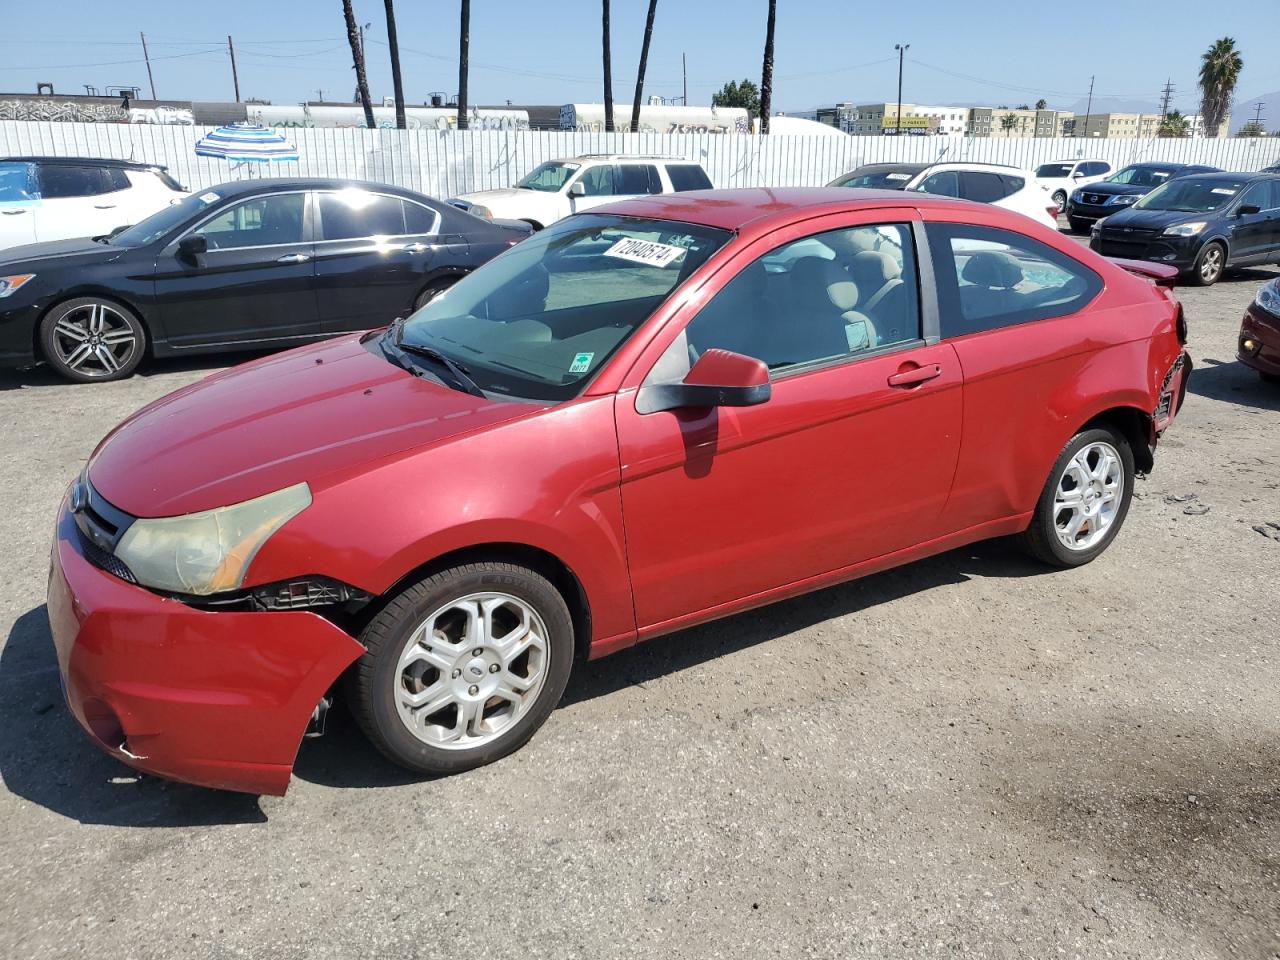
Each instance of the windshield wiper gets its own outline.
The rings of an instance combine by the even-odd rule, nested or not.
[[[393,346],[402,352],[431,361],[445,369],[452,379],[454,386],[469,394],[481,397],[485,396],[481,388],[470,376],[467,368],[434,348],[420,344],[403,342],[404,320],[398,317],[386,332]]]

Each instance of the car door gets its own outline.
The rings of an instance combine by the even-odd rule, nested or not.
[[[1280,263],[1280,179],[1272,179],[1269,183],[1269,205],[1263,208],[1269,225],[1267,237],[1267,254],[1263,259],[1273,263]]]
[[[1271,259],[1272,237],[1275,226],[1270,209],[1271,203],[1271,184],[1265,180],[1249,185],[1235,201],[1230,211],[1226,213],[1225,221],[1230,247],[1230,258],[1233,263],[1244,263]],[[1257,207],[1257,212],[1243,213],[1240,209],[1247,205]],[[1214,190],[1226,193],[1229,188],[1223,187]]]
[[[180,249],[181,236],[173,238],[157,256],[154,279],[157,310],[167,344],[177,348],[225,344],[251,344],[312,338],[320,332],[314,290],[314,267],[307,191],[290,190],[229,199],[183,235],[204,240],[207,251],[189,256]]]
[[[5,161],[0,163],[0,250],[19,245],[35,242],[35,210],[40,202],[35,174],[34,165],[27,162]]]
[[[660,177],[655,165],[641,164],[596,164],[585,169],[578,177],[586,193],[575,197],[571,183],[570,190],[573,212],[582,212],[609,203],[638,196],[663,192]]]
[[[56,162],[37,163],[40,203],[35,211],[35,230],[37,242],[108,234],[116,227],[128,224],[127,213],[121,221],[120,201],[122,191],[127,191],[130,185],[124,171],[119,168]]]
[[[931,335],[931,292],[920,293],[914,211],[895,210],[876,221],[850,214],[824,218],[757,242],[723,270],[734,274],[713,296],[676,314],[639,366],[649,365],[641,390],[620,392],[616,405],[627,548],[638,620],[642,630],[927,541],[947,498],[960,444],[961,376],[954,352]],[[643,413],[636,403],[645,385],[681,379],[697,356],[715,347],[762,359],[771,367],[772,397],[760,406]],[[878,299],[874,315],[857,309],[871,299],[850,280],[852,261],[862,254],[886,256],[900,272],[893,289]]]
[[[355,188],[317,192],[316,255],[315,293],[321,332],[332,333],[367,329],[388,324],[398,316],[407,316],[432,275],[449,266],[464,264],[467,251],[465,238],[439,234],[440,214],[423,205],[391,195]]]

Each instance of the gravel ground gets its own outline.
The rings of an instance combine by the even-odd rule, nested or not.
[[[1280,588],[1280,543],[1252,529],[1280,517],[1280,394],[1233,361],[1240,312],[1272,270],[1254,270],[1207,290],[1184,290],[1196,370],[1185,407],[1138,492],[1121,538],[1100,561],[1074,572],[1045,572],[1000,542],[978,546],[653,642],[583,669],[543,731],[517,756],[452,780],[416,781],[379,759],[338,711],[325,738],[305,743],[288,797],[256,799],[141,778],[96,751],[62,705],[43,601],[52,518],[59,495],[100,436],[129,411],[212,370],[217,364],[158,364],[124,384],[65,386],[40,373],[0,374],[4,550],[13,561],[0,594],[0,822],[0,957],[727,957],[1280,958]]]

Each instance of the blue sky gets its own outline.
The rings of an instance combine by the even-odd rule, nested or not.
[[[1238,92],[1245,97],[1280,90],[1280,65],[1273,38],[1279,18],[1275,0],[1243,0],[1211,7],[1189,0],[1138,3],[1124,0],[1101,5],[994,0],[873,3],[860,0],[779,0],[774,107],[793,111],[843,100],[869,102],[896,97],[896,42],[908,42],[904,100],[919,102],[1015,104],[1042,96],[1063,109],[1084,96],[1095,73],[1095,98],[1155,101],[1167,77],[1175,82],[1175,106],[1194,110],[1197,57],[1216,36],[1235,36],[1247,64]],[[226,0],[199,4],[182,0],[56,0],[56,18],[10,17],[0,43],[0,91],[33,91],[38,81],[52,81],[59,92],[83,92],[82,83],[146,85],[137,31],[147,34],[159,97],[178,99],[233,99],[225,36],[235,37],[242,94],[283,102],[350,98],[353,85],[340,0]],[[551,103],[600,101],[600,5],[598,0],[472,0],[471,102]],[[759,78],[766,0],[660,0],[645,92],[679,96],[682,52],[687,52],[690,103],[705,103],[726,79]],[[397,13],[407,100],[419,104],[433,91],[457,91],[457,0],[399,0]],[[614,99],[631,100],[647,0],[613,0]],[[356,0],[357,19],[370,23],[367,50],[374,96],[391,95],[383,4],[377,0]],[[1266,109],[1271,125],[1280,126],[1279,101]],[[1084,30],[1103,38],[1099,41],[1074,41]]]

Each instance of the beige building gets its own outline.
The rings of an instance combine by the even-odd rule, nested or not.
[[[1162,120],[1160,114],[1122,113],[1099,113],[1080,119],[1078,135],[1091,138],[1110,138],[1127,139],[1156,137]],[[1190,138],[1200,138],[1205,135],[1201,115],[1186,116]],[[1228,137],[1230,118],[1226,117],[1219,126],[1218,137]]]
[[[832,108],[821,108],[816,113],[816,119],[838,127],[847,133],[858,136],[881,135],[887,132],[895,135],[898,129],[898,103],[859,104],[841,103]],[[961,136],[965,133],[969,109],[962,107],[934,106],[902,103],[902,134]]]
[[[1075,117],[1074,113],[1063,111],[978,107],[969,110],[969,120],[966,131],[970,136],[998,138],[1051,138],[1073,135]]]

